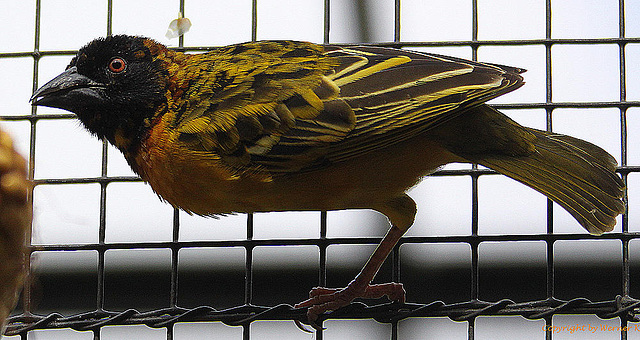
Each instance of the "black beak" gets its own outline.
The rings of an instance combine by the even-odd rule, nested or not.
[[[103,97],[100,91],[106,87],[106,85],[95,81],[77,72],[77,68],[73,66],[50,81],[38,89],[30,98],[30,102],[34,105],[46,106],[66,109],[71,111],[81,103],[87,100],[99,100]]]

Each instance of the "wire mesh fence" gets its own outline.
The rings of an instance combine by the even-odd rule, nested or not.
[[[111,170],[117,158],[106,142],[99,145],[99,168],[93,177],[80,170],[49,175],[38,160],[53,141],[38,132],[48,124],[71,121],[75,116],[61,111],[38,112],[34,106],[30,112],[2,112],[2,121],[23,124],[30,164],[29,177],[35,182],[34,198],[47,192],[47,188],[81,185],[92,189],[76,198],[98,207],[96,217],[89,222],[94,236],[78,241],[34,242],[31,280],[24,290],[21,307],[10,320],[5,334],[26,339],[39,330],[67,328],[90,333],[94,339],[107,338],[108,326],[146,325],[166,331],[161,336],[167,339],[180,338],[180,325],[215,320],[242,330],[234,334],[245,339],[254,338],[257,322],[273,320],[305,320],[305,311],[292,308],[301,293],[316,285],[343,286],[355,270],[340,262],[340,257],[356,257],[354,269],[362,265],[370,248],[381,240],[376,232],[355,237],[331,230],[345,216],[324,212],[306,214],[300,223],[312,225],[313,232],[265,237],[257,222],[264,214],[231,216],[237,234],[229,239],[206,238],[212,231],[199,236],[184,237],[193,220],[177,210],[163,210],[165,229],[136,218],[129,232],[147,233],[162,229],[163,237],[135,236],[129,239],[113,235],[119,221],[129,219],[124,212],[142,210],[147,206],[128,206],[112,210],[121,198],[131,196],[130,185],[141,185],[136,175]],[[406,284],[410,303],[402,304],[377,301],[354,302],[351,306],[322,316],[322,320],[371,319],[389,325],[384,333],[393,338],[411,338],[412,321],[441,317],[464,322],[465,331],[457,334],[474,339],[482,316],[519,316],[544,323],[536,323],[535,330],[550,340],[572,322],[557,318],[566,314],[592,315],[617,321],[602,326],[626,339],[636,323],[638,277],[635,271],[640,250],[636,207],[633,194],[624,198],[628,208],[614,232],[597,237],[564,226],[563,213],[550,200],[531,202],[540,212],[536,221],[518,220],[517,211],[506,224],[525,225],[524,232],[482,231],[484,225],[500,215],[482,214],[484,202],[493,199],[481,190],[490,184],[509,189],[490,169],[475,167],[448,167],[433,174],[434,181],[463,180],[463,206],[450,207],[445,217],[461,224],[461,232],[428,234],[412,233],[402,239],[379,275],[381,281],[395,280]],[[413,10],[414,1],[389,1],[385,9],[392,12],[391,39],[374,45],[419,49],[466,48],[473,60],[492,48],[532,47],[539,52],[542,68],[529,71],[540,80],[539,97],[510,97],[493,105],[520,118],[534,111],[540,127],[571,133],[574,120],[589,120],[612,137],[620,174],[632,194],[640,181],[640,158],[634,142],[640,122],[640,96],[635,96],[635,64],[640,38],[627,35],[632,4],[623,0],[606,3],[617,6],[616,36],[578,37],[554,37],[553,1],[547,0],[538,23],[544,26],[543,37],[508,39],[494,39],[481,34],[483,0],[467,0],[469,12],[452,14],[470,28],[470,38],[432,41],[406,38],[402,17]],[[595,48],[595,55],[613,54],[618,63],[605,66],[615,71],[615,94],[594,98],[558,96],[565,84],[555,73],[571,63],[554,57],[570,47]],[[35,0],[34,50],[0,52],[0,60],[32,60],[31,91],[39,88],[41,65],[54,56],[68,60],[76,51],[40,48],[41,35],[49,28],[41,25],[45,0]],[[335,11],[338,1],[322,0],[322,43],[334,43],[331,32],[336,29]],[[251,40],[261,39],[259,22],[260,0],[247,1]],[[270,260],[291,248],[311,254],[306,258],[295,251],[284,270]],[[104,1],[107,35],[114,33],[113,0]],[[350,223],[367,224],[387,228],[379,216],[365,215],[364,220],[350,219]],[[196,53],[212,47],[185,44],[185,37],[180,37],[177,49]],[[375,24],[367,18],[358,21],[364,32],[352,43],[366,43],[368,27]],[[357,14],[371,11],[371,4],[365,1],[349,2]],[[523,254],[532,256],[534,264],[518,268],[522,263],[508,259]],[[85,266],[83,270],[59,271],[65,261]],[[189,0],[175,2],[175,8],[189,17]],[[582,69],[585,79],[597,80],[597,69]],[[426,265],[439,256],[447,258],[449,266]],[[218,264],[209,271],[193,258]],[[207,228],[226,223],[225,218],[207,221]],[[292,224],[277,214],[275,226]],[[317,332],[317,338],[333,338],[329,330]],[[135,258],[161,258],[152,265]],[[585,139],[598,138],[595,130],[586,131]],[[79,165],[84,160],[72,155],[68,159]],[[426,225],[414,228],[432,228],[438,219]],[[468,216],[460,220],[451,215]]]

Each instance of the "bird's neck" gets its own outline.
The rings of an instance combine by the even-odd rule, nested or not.
[[[189,60],[194,55],[189,55],[169,49],[165,46],[157,43],[151,40],[145,40],[144,44],[149,48],[154,62],[158,64],[163,73],[163,78],[165,79],[167,104],[169,107],[181,97],[189,86],[188,79],[188,74],[189,70],[187,66]]]

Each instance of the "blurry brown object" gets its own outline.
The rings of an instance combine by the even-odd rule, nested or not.
[[[0,329],[4,329],[4,324],[6,319],[15,306],[26,274],[26,263],[27,253],[26,242],[29,232],[31,217],[31,209],[28,199],[28,193],[30,184],[27,179],[27,169],[25,160],[15,150],[11,139],[8,134],[0,130]]]

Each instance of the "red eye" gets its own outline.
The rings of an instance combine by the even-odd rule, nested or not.
[[[121,58],[114,58],[109,62],[108,67],[110,71],[115,73],[119,73],[123,72],[126,68],[126,62]]]

